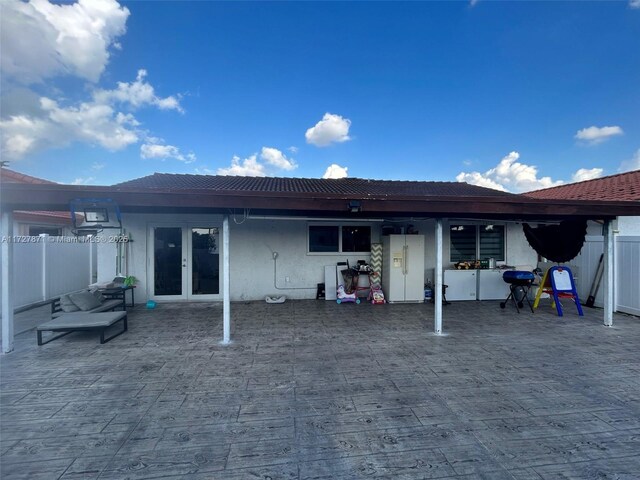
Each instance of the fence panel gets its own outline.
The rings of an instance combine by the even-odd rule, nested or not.
[[[604,250],[604,241],[602,236],[587,236],[580,254],[570,262],[570,266],[577,266],[576,288],[580,299],[584,304],[588,298],[590,289],[596,273],[600,257]],[[595,299],[595,305],[602,308],[604,305],[603,291],[604,291],[603,283],[602,281]]]
[[[43,300],[43,281],[41,273],[43,266],[43,245],[40,243],[17,243],[13,245],[14,260],[13,277],[13,288],[12,290],[14,307],[25,305]]]
[[[616,308],[618,311],[640,316],[640,236],[622,236],[617,238],[616,245]]]
[[[90,282],[90,270],[91,266],[90,249],[90,245],[88,242],[78,243],[68,243],[63,241],[64,238],[73,239],[73,237],[58,237],[53,241],[49,242],[47,246],[47,297],[49,298],[87,287]]]
[[[76,237],[32,237],[34,242],[13,243],[13,307],[17,308],[87,287],[88,284],[93,282],[92,278],[95,274],[96,257],[97,249],[88,242],[76,242]]]

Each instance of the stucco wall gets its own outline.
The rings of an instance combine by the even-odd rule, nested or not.
[[[622,236],[640,236],[640,217],[636,216],[637,217],[618,217],[617,224],[618,234]]]
[[[285,294],[291,299],[315,298],[317,283],[324,283],[324,266],[347,260],[353,265],[359,260],[369,261],[369,255],[345,254],[308,254],[307,249],[307,227],[310,222],[302,220],[243,219],[230,217],[230,229],[231,299],[235,301],[263,299],[266,295]],[[214,215],[179,215],[123,214],[123,226],[132,240],[127,246],[128,264],[121,274],[137,276],[136,303],[146,302],[152,293],[152,280],[147,273],[149,262],[148,229],[151,224],[222,227],[222,217]],[[506,263],[512,265],[535,265],[537,256],[525,240],[520,224],[510,223],[506,229]],[[414,229],[425,236],[425,269],[427,278],[432,278],[435,261],[435,220],[400,222],[399,226],[413,225]],[[98,249],[98,281],[110,281],[116,274],[116,253],[115,244],[99,244]],[[444,221],[443,230],[444,268],[450,268],[449,253],[448,223]],[[372,242],[379,242],[382,223],[372,221]],[[276,262],[277,269],[274,282],[274,252],[278,253]]]

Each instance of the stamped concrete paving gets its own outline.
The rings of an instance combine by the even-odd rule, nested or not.
[[[446,337],[431,336],[432,305],[342,305],[321,301],[292,301],[278,306],[259,303],[233,304],[234,344],[221,346],[221,307],[216,304],[159,305],[155,310],[136,309],[130,313],[129,332],[101,346],[95,333],[75,333],[39,348],[33,331],[16,336],[16,351],[2,358],[0,472],[2,479],[263,479],[444,478],[477,479],[640,479],[640,318],[616,315],[614,329],[601,326],[602,310],[588,310],[582,319],[567,305],[564,318],[558,318],[547,305],[534,314],[499,308],[496,302],[464,302],[444,307]]]

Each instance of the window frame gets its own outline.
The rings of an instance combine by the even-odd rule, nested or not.
[[[460,222],[451,222],[449,225],[449,261],[453,263],[462,261],[481,260],[491,257],[486,256],[482,256],[480,248],[481,248],[480,236],[482,227],[489,225],[494,225],[502,228],[502,253],[501,258],[495,257],[496,262],[506,262],[507,242],[507,224],[499,222],[476,224],[478,223],[466,223],[462,221]],[[475,258],[466,260],[454,259],[452,257],[453,250],[452,246],[451,229],[456,225],[461,225],[465,227],[473,228],[475,232]]]
[[[371,253],[370,249],[367,251],[343,251],[343,228],[348,227],[365,227],[369,228],[369,240],[370,246],[373,242],[373,227],[370,223],[348,222],[315,222],[313,223],[308,223],[306,227],[306,245],[307,255],[316,256],[337,256],[360,255],[368,255]],[[338,230],[338,250],[329,252],[319,252],[311,251],[310,238],[310,227],[336,227]]]

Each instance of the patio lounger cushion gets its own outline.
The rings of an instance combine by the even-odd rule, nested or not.
[[[77,311],[71,312],[57,311],[52,313],[52,318],[57,318],[67,314],[73,315],[87,313],[95,313],[106,312],[118,309],[124,310],[123,305],[123,301],[119,299],[115,299],[111,300],[107,300],[95,308],[87,311]]]
[[[80,292],[76,292],[53,299],[51,303],[51,317],[56,318],[66,314],[85,313],[95,313],[112,311],[117,310],[126,310],[124,297],[118,298],[108,298],[104,297],[100,294],[106,300],[99,301],[96,295],[87,290],[84,290]],[[88,310],[81,310],[80,306],[85,308],[90,305],[98,305]],[[72,300],[76,300],[82,305],[76,305]],[[85,295],[77,296],[82,293]],[[63,304],[67,306],[64,309]]]
[[[81,292],[69,294],[69,297],[74,304],[82,311],[88,311],[96,308],[101,306],[102,304],[99,299],[90,292],[86,290],[85,292]]]
[[[101,332],[100,343],[103,344],[128,330],[126,310],[113,312],[94,313],[78,312],[63,315],[36,327],[38,345],[43,345],[63,336],[75,331],[90,330],[97,330]],[[106,329],[119,321],[123,321],[123,329],[114,335],[105,339],[104,333]],[[42,335],[42,331],[61,332],[65,332],[43,342]]]
[[[98,289],[91,289],[90,292],[102,303],[106,300],[107,296],[106,298]]]
[[[62,295],[60,298],[60,308],[61,308],[63,312],[75,312],[80,310],[80,308],[70,299],[68,295]]]

